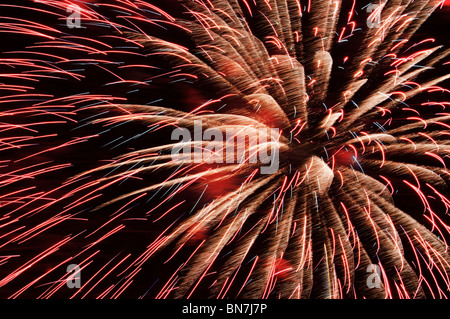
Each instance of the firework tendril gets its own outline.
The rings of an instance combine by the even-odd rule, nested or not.
[[[304,0],[186,0],[156,1],[122,0],[109,1],[21,0],[1,3],[0,32],[2,47],[0,59],[0,296],[7,298],[196,298],[446,298],[450,295],[449,218],[449,191],[450,119],[447,83],[450,48],[420,31],[434,11],[446,10],[442,0],[382,0],[378,1]],[[235,131],[228,139],[276,129],[279,134],[247,148],[248,157],[240,161],[212,161],[224,158],[225,140],[205,142],[190,138],[182,146],[200,152],[200,161],[174,160],[172,132],[181,128],[193,133],[199,122],[202,130]],[[263,175],[261,162],[250,160],[251,154],[276,145],[278,171]],[[83,285],[78,289],[68,289],[67,265],[78,265]],[[379,285],[367,285],[371,267],[379,269]]]

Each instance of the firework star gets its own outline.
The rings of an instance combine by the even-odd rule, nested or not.
[[[420,28],[435,11],[443,10],[443,0],[414,0],[347,1],[333,0],[264,0],[79,1],[20,1],[2,2],[0,73],[0,295],[10,298],[192,298],[446,298],[450,291],[448,240],[450,121],[448,94],[448,46],[428,37]],[[192,133],[199,122],[203,131],[236,132],[226,140],[203,141],[191,138],[182,147],[203,152],[198,161],[173,159],[173,131],[180,128]],[[243,160],[219,161],[225,156],[226,142],[265,131],[278,133],[247,147]],[[250,155],[269,148],[276,151],[277,171],[264,175],[261,162],[251,160]],[[68,288],[67,265],[78,265],[82,285],[77,290]]]

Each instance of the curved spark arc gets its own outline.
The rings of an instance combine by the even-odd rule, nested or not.
[[[1,248],[9,252],[38,240],[43,234],[61,232],[62,225],[82,223],[81,228],[75,227],[28,260],[19,259],[18,254],[5,255],[0,287],[12,286],[9,298],[25,296],[35,286],[41,288],[39,297],[47,298],[64,293],[67,276],[57,272],[61,265],[75,262],[96,278],[68,296],[110,298],[122,297],[138,282],[155,258],[175,269],[161,278],[153,298],[179,298],[205,295],[218,298],[400,298],[445,297],[449,286],[448,226],[436,209],[436,202],[448,210],[448,133],[450,114],[446,113],[447,102],[435,102],[443,110],[423,116],[405,103],[423,92],[449,91],[437,85],[449,78],[450,74],[434,76],[431,68],[444,63],[450,51],[440,46],[415,51],[411,49],[434,41],[412,44],[408,41],[442,1],[382,1],[379,10],[381,25],[370,29],[364,24],[376,15],[356,8],[337,1],[313,1],[305,3],[296,0],[248,1],[181,1],[155,5],[142,1],[114,1],[103,3],[80,3],[82,23],[100,37],[50,26],[27,19],[8,18],[1,32],[33,37],[33,43],[1,60],[6,95],[2,98],[2,150],[13,159],[3,163],[1,204],[7,211],[0,220],[5,231]],[[249,162],[216,164],[207,162],[208,155],[199,163],[173,161],[170,152],[174,145],[166,135],[176,127],[193,130],[195,121],[202,121],[204,128],[235,129],[236,136],[262,128],[280,128],[279,139],[267,142],[279,146],[279,171],[267,176],[259,174],[260,165]],[[126,252],[127,245],[111,254],[106,243],[131,228],[131,221],[141,221],[158,233],[142,247]],[[68,1],[40,1],[28,9],[15,5],[2,5],[10,9],[30,10],[65,22]],[[394,185],[415,195],[422,207],[408,215],[394,204]],[[96,140],[108,153],[91,163],[84,153],[74,160],[65,158],[58,151],[73,153]],[[368,266],[378,264],[382,275],[381,289],[370,289],[366,283]],[[157,92],[162,87],[177,89],[192,88],[192,97],[170,104],[171,93]],[[41,84],[68,81],[78,83],[80,90],[70,94]],[[47,173],[66,177],[51,188],[38,183]],[[92,76],[102,72],[102,88],[81,91]],[[41,269],[27,284],[15,283],[31,269]],[[203,151],[209,142],[190,141],[185,145]],[[399,108],[406,108],[406,124],[398,119]],[[142,104],[142,92],[150,92],[153,100]],[[51,257],[51,268],[43,270],[39,264]],[[138,134],[126,131],[130,124],[138,125]],[[358,47],[349,55],[342,47]],[[347,54],[341,65],[339,49]],[[76,168],[79,157],[87,162]],[[428,73],[426,81],[413,82]],[[267,145],[257,145],[250,153]],[[64,172],[74,166],[74,174]]]

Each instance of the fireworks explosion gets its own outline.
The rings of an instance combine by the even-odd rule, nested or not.
[[[450,102],[445,84],[448,77],[448,42],[429,37],[423,29],[432,13],[447,10],[442,0],[389,0],[371,1],[313,0],[141,0],[89,1],[16,0],[2,3],[0,73],[0,295],[4,298],[353,298],[447,298],[450,294],[449,207]],[[70,290],[67,283],[74,278],[67,266],[74,265],[82,286]],[[173,158],[176,147],[191,150],[194,158]],[[194,134],[187,141],[173,140],[175,130]],[[266,132],[264,141],[249,142],[257,133]],[[246,151],[240,156],[233,145],[237,142]],[[271,161],[253,160],[265,152]],[[199,124],[203,134],[199,140],[194,133]],[[270,165],[277,169],[268,173],[262,170]],[[214,139],[205,136],[214,130]]]

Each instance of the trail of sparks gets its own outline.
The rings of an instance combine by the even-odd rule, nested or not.
[[[156,1],[106,1],[102,3],[26,0],[0,6],[9,13],[0,18],[0,35],[19,38],[25,45],[3,52],[0,58],[0,152],[6,156],[0,163],[0,285],[10,299],[24,296],[84,298],[117,298],[136,295],[164,299],[203,296],[227,298],[448,298],[450,279],[448,236],[450,129],[449,102],[437,100],[450,92],[439,85],[450,78],[450,74],[443,73],[450,49],[435,44],[435,38],[415,39],[415,34],[433,11],[444,6],[444,0],[384,1],[372,12],[358,2],[281,0],[261,1],[232,0],[196,1],[179,0],[169,5],[156,5]],[[193,131],[200,120],[204,129],[235,130],[222,141],[189,140],[183,146],[201,152],[200,162],[175,161],[170,152],[176,143],[168,138],[175,127]],[[227,143],[271,127],[279,129],[279,135],[246,147],[242,162],[226,162]],[[274,144],[279,152],[279,170],[272,175],[262,175],[253,158]],[[71,292],[67,287],[68,274],[64,273],[67,263],[79,264],[81,278],[87,278],[80,289]],[[368,265],[377,264],[382,276],[381,289],[369,289],[366,284]],[[82,29],[65,26],[68,5],[78,4]],[[411,203],[397,206],[398,196],[412,197]],[[15,12],[31,12],[36,18],[19,18]],[[415,100],[426,93],[434,97],[418,104]],[[368,27],[379,19],[379,27]]]

